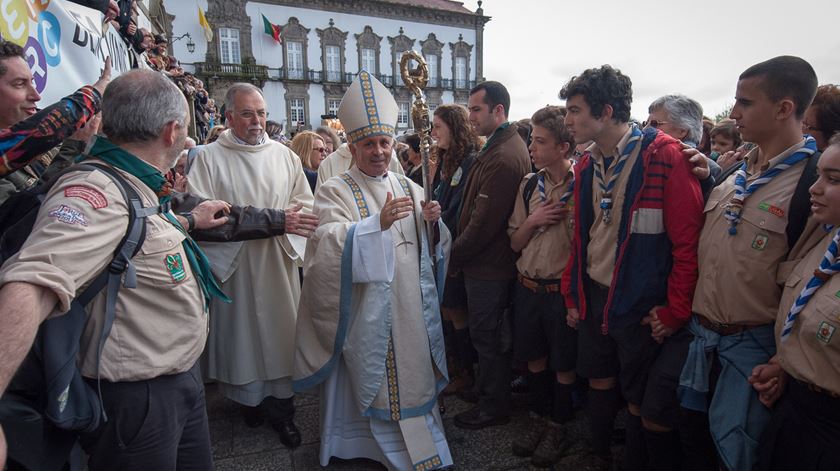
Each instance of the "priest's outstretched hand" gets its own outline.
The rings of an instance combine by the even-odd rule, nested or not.
[[[298,204],[285,210],[285,234],[294,234],[308,238],[313,234],[318,225],[319,221],[318,216],[310,213],[302,212],[301,210],[303,206]]]
[[[393,198],[392,193],[388,192],[386,196],[386,201],[380,213],[380,230],[384,231],[390,229],[391,225],[396,221],[404,218],[408,216],[413,212],[414,204],[410,197]]]

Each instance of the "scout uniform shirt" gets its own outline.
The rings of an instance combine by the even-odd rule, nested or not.
[[[840,326],[840,276],[833,276],[817,289],[798,316],[787,339],[779,342],[781,329],[794,302],[819,266],[828,246],[836,231],[826,232],[819,226],[815,235],[818,240],[786,279],[775,327],[779,360],[781,365],[788,374],[802,381],[813,384],[836,394],[840,394],[840,335],[837,331]]]
[[[132,260],[136,267],[137,285],[133,290],[122,286],[118,293],[115,321],[101,356],[101,378],[111,381],[139,381],[186,371],[196,362],[205,345],[208,326],[201,289],[192,272],[181,242],[186,237],[161,215],[147,217],[145,239],[141,249]],[[73,298],[110,263],[117,246],[126,233],[128,222],[126,201],[111,178],[99,171],[70,173],[60,178],[49,192],[41,207],[31,234],[20,251],[7,261],[0,270],[0,283],[24,282],[44,287],[54,292],[59,301],[51,317],[66,312]],[[90,319],[81,340],[82,375],[96,378],[96,352],[105,312],[105,289],[87,307]],[[145,206],[158,205],[158,198],[150,188],[133,176],[119,171],[141,197]]]
[[[622,220],[622,211],[625,201],[625,188],[630,175],[641,150],[641,141],[635,147],[625,164],[623,169],[616,182],[612,192],[611,222],[607,225],[603,219],[603,211],[599,206],[603,195],[598,181],[593,172],[592,189],[592,202],[594,210],[594,220],[589,232],[590,238],[587,249],[587,273],[592,280],[604,286],[611,286],[614,273],[618,240],[618,229],[626,222]],[[617,160],[624,150],[632,134],[631,127],[621,139],[612,151],[612,157],[611,168],[605,171],[603,177],[605,182],[609,180],[613,173]],[[595,160],[603,160],[604,156],[596,144],[592,144],[587,150],[591,153],[591,165],[595,166]]]
[[[786,169],[746,199],[735,236],[729,233],[730,223],[724,216],[727,205],[735,192],[735,174],[712,190],[705,207],[705,223],[700,236],[698,251],[699,274],[692,309],[712,321],[724,324],[770,324],[775,321],[782,290],[777,281],[777,270],[790,252],[786,232],[788,221],[788,210],[792,196],[806,164],[807,160]],[[762,171],[784,160],[803,146],[804,139],[769,161],[766,168],[756,168],[754,163],[758,156],[758,148],[753,149],[747,156],[747,185],[758,177]]]
[[[537,229],[527,244],[522,250],[516,264],[519,273],[528,278],[544,280],[558,280],[566,266],[571,248],[572,232],[572,218],[573,200],[570,199],[567,207],[570,211],[566,219],[559,223]],[[536,178],[540,175],[544,175],[546,203],[551,204],[557,204],[565,192],[574,174],[571,168],[561,182],[557,183],[553,182],[544,168],[535,174],[530,174],[524,177],[520,186],[513,212],[508,223],[508,236],[512,235],[525,221],[527,217],[543,204],[539,190],[536,185],[529,199],[529,213],[526,214],[525,205],[522,196],[524,188],[530,178]]]

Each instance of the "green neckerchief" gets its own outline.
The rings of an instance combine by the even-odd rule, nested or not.
[[[158,196],[160,204],[165,204],[171,200],[171,189],[165,177],[154,167],[121,148],[104,137],[98,137],[90,151],[89,156],[97,158],[138,178],[150,188]],[[183,246],[191,268],[198,281],[203,293],[205,311],[209,308],[210,300],[214,296],[225,302],[232,302],[222,291],[211,271],[210,263],[200,248],[174,216],[171,211],[167,211],[162,214],[173,226],[185,235]]]
[[[495,140],[502,131],[508,127],[512,123],[508,122],[505,122],[496,129],[481,149],[479,153],[483,153]]]

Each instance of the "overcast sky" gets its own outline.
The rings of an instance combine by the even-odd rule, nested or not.
[[[484,14],[493,18],[485,27],[484,76],[489,80],[497,80],[506,85],[512,95],[511,120],[527,117],[545,104],[563,104],[557,95],[564,82],[588,68],[609,63],[630,77],[633,83],[633,117],[642,120],[647,117],[647,106],[660,95],[681,93],[700,101],[706,115],[712,117],[732,103],[738,75],[749,66],[778,55],[797,55],[810,62],[817,74],[820,83],[840,83],[840,0],[694,0],[647,0],[643,1],[613,0],[484,0]],[[465,6],[474,11],[477,6],[476,0],[464,0]]]

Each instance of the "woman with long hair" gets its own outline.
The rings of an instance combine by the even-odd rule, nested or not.
[[[304,171],[311,188],[314,194],[315,185],[317,178],[317,171],[321,162],[327,155],[327,150],[323,138],[314,132],[310,131],[302,131],[297,133],[291,142],[291,148],[293,152],[299,156],[302,162]]]
[[[468,112],[464,106],[455,104],[444,104],[434,110],[432,135],[436,142],[435,159],[439,168],[441,179],[436,192],[436,197],[441,206],[442,212],[441,218],[452,234],[453,241],[457,236],[457,232],[461,200],[468,175],[477,154],[481,148],[482,142],[469,123]],[[445,323],[451,323],[448,345],[454,368],[450,369],[454,378],[444,391],[444,395],[461,392],[467,393],[473,381],[473,355],[467,322],[466,297],[463,272],[448,272],[441,307],[441,312]]]

